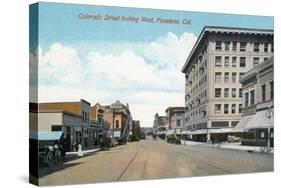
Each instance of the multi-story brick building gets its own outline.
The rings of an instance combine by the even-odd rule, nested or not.
[[[132,130],[132,119],[128,104],[126,105],[122,104],[118,99],[116,102],[110,105],[104,106],[103,107],[105,111],[104,110],[103,116],[104,120],[109,124],[110,128],[113,132],[114,136],[117,140],[121,137],[124,136],[128,137],[128,136]]]
[[[239,80],[245,73],[255,66],[267,59],[273,55],[273,30],[239,28],[217,27],[207,27],[203,29],[185,63],[181,71],[185,74],[185,124],[189,139],[201,141],[211,141],[212,139],[225,140],[228,134],[234,133],[233,127],[235,127],[241,118],[242,100],[242,88]]]

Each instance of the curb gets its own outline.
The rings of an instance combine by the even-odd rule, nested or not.
[[[273,148],[270,152],[266,152],[266,149],[262,150],[261,146],[259,149],[248,149],[234,148],[222,147],[219,145],[213,145],[203,144],[199,144],[195,146],[209,147],[210,148],[221,149],[232,150],[243,151],[251,153],[261,153],[268,154],[272,154],[274,153],[274,149]]]

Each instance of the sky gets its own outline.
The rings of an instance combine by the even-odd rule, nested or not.
[[[175,11],[148,9],[127,8],[100,6],[52,3],[40,3],[38,15],[34,9],[30,9],[30,82],[31,88],[38,83],[38,102],[76,101],[82,98],[88,101],[93,105],[98,102],[102,105],[107,105],[119,100],[124,104],[129,103],[133,118],[139,120],[142,127],[152,127],[155,113],[165,115],[165,109],[170,106],[184,106],[184,74],[180,72],[183,65],[204,26],[216,26],[239,27],[267,29],[274,29],[273,17],[259,16],[250,16],[181,11]],[[115,21],[104,20],[106,15],[113,16],[149,17],[154,19],[154,23]],[[103,16],[101,20],[85,19],[79,19],[80,14],[97,15]],[[179,20],[180,24],[168,24],[156,22],[157,18]],[[183,19],[191,20],[191,24],[181,24]],[[34,74],[38,59],[38,79]]]

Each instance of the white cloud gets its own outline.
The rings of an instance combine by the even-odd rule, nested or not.
[[[89,68],[91,71],[87,81],[91,82],[94,81],[97,85],[101,80],[106,80],[105,85],[99,85],[102,87],[120,90],[120,89],[124,90],[133,89],[144,89],[148,83],[152,81],[157,83],[161,81],[154,72],[153,67],[147,64],[141,56],[136,55],[134,51],[130,50],[125,50],[120,54],[116,56],[110,54],[102,55],[96,52],[89,53],[87,60],[88,60]]]
[[[76,50],[72,48],[64,46],[59,43],[54,43],[47,52],[43,53],[43,51],[39,52],[39,83],[46,84],[62,84],[71,85],[80,84],[82,80],[83,74],[83,63],[80,58]]]
[[[180,37],[170,32],[165,35],[149,43],[139,43],[136,49],[133,44],[126,43],[123,47],[121,42],[118,51],[110,49],[117,46],[115,43],[111,46],[108,42],[107,47],[100,52],[98,48],[94,48],[85,54],[81,55],[80,51],[74,47],[67,46],[57,43],[51,45],[49,49],[43,52],[39,46],[39,101],[58,101],[77,100],[84,98],[93,104],[97,102],[104,104],[109,104],[118,99],[125,103],[127,102],[131,105],[131,109],[140,120],[152,125],[154,114],[150,113],[164,113],[165,108],[169,106],[184,106],[184,76],[180,70],[197,38],[191,33],[183,33]]]
[[[180,36],[179,37],[173,33],[169,32],[165,36],[161,37],[155,41],[151,42],[145,47],[144,52],[144,56],[155,64],[160,67],[166,66],[168,68],[173,70],[175,69],[179,70],[182,66],[187,57],[188,54],[191,49],[196,41],[196,36],[192,33],[184,33]]]

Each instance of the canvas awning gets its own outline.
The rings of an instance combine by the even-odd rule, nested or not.
[[[240,120],[238,124],[234,127],[234,131],[239,132],[243,132],[243,131],[248,124],[251,123],[251,122],[253,119],[255,115],[251,115],[247,116],[243,116]]]
[[[63,133],[62,131],[38,131],[40,132],[36,131],[30,131],[29,134],[29,138],[32,139],[42,141],[48,141],[59,140],[61,137]]]
[[[203,134],[207,134],[207,129],[199,129],[201,130],[188,131],[188,134],[195,135]]]
[[[184,130],[180,133],[183,134],[188,134],[188,131],[186,130]]]
[[[217,134],[222,133],[220,134],[225,133],[231,133],[238,132],[236,131],[232,128],[218,128],[216,129],[209,129],[208,132],[213,134]]]
[[[273,110],[262,110],[264,111],[260,111],[255,114],[251,122],[250,122],[245,126],[245,130],[253,129],[266,128],[273,128],[274,126],[274,121]]]

